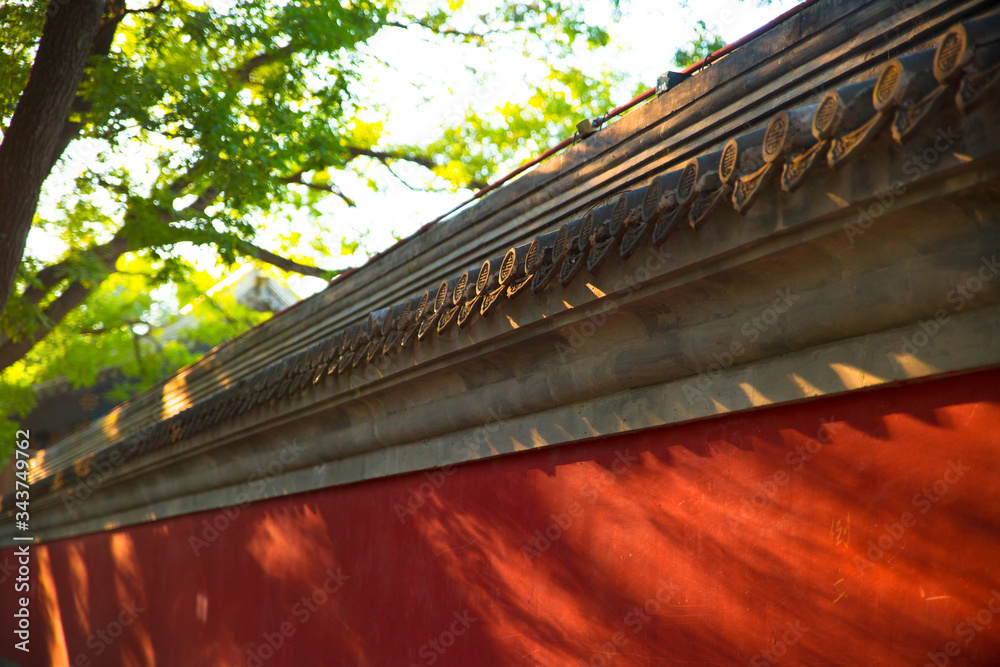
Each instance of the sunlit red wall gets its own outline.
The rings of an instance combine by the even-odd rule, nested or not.
[[[990,371],[584,442],[460,466],[448,475],[411,474],[248,505],[223,522],[220,512],[197,514],[46,545],[37,550],[31,665],[459,665],[969,665],[1000,665],[1000,371]],[[3,583],[5,628],[12,612],[9,581]],[[2,654],[23,662],[5,631]],[[204,526],[214,520],[225,528],[216,535]]]

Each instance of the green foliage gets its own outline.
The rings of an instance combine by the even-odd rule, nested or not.
[[[704,21],[697,21],[696,35],[687,48],[677,49],[674,55],[674,59],[677,67],[682,68],[692,65],[725,46],[726,42],[723,38],[709,29]]]
[[[262,236],[271,250],[302,265],[359,252],[364,235],[334,228],[335,216],[321,215],[331,198],[353,204],[336,184],[345,171],[378,186],[369,173],[374,162],[386,166],[417,165],[425,188],[474,188],[572,134],[579,119],[601,115],[621,101],[615,93],[625,78],[608,72],[592,77],[566,63],[567,55],[609,44],[606,29],[587,23],[581,5],[564,0],[500,0],[486,12],[458,0],[358,0],[348,3],[325,0],[201,2],[166,0],[157,9],[105,17],[118,22],[110,50],[91,57],[70,120],[80,126],[65,156],[89,155],[69,191],[36,217],[35,228],[60,249],[44,256],[26,255],[10,302],[0,317],[0,346],[35,336],[42,338],[21,360],[0,369],[0,415],[21,416],[34,404],[32,386],[65,376],[75,387],[93,384],[99,369],[117,368],[127,377],[110,398],[125,399],[196,359],[197,351],[235,335],[266,318],[223,297],[204,297],[212,278],[196,270],[191,248],[208,248],[222,267],[257,253],[252,245]],[[371,45],[382,32],[406,30],[429,39],[546,65],[548,76],[528,88],[526,98],[502,103],[493,110],[450,117],[438,136],[420,144],[395,144],[381,121],[386,115],[365,98],[364,78],[379,68],[392,68]],[[0,127],[7,126],[24,85],[44,23],[44,0],[10,0],[0,5]],[[188,303],[199,323],[179,340],[159,344],[152,333],[176,319]],[[682,66],[723,45],[701,22],[695,41],[676,57]],[[67,316],[53,319],[48,309],[74,284],[90,292]],[[305,213],[313,224],[309,238],[292,230],[288,221]],[[43,285],[38,276],[56,255],[57,283]],[[0,421],[0,444],[8,441],[14,421]],[[128,247],[107,259],[106,250],[120,240]]]
[[[560,136],[583,114],[599,114],[608,104],[606,83],[573,70],[552,72],[549,83],[559,91],[548,97],[540,85],[527,103],[507,105],[478,123],[442,128],[442,139],[419,145],[393,145],[364,96],[363,75],[387,66],[368,45],[379,32],[407,30],[467,49],[500,50],[540,62],[557,61],[570,52],[607,45],[608,32],[586,22],[581,7],[564,0],[499,0],[490,11],[473,10],[461,0],[422,3],[393,0],[292,0],[276,3],[245,0],[217,3],[165,0],[157,10],[105,15],[117,23],[109,51],[92,55],[70,117],[79,133],[64,155],[89,158],[70,189],[36,217],[34,228],[58,248],[56,284],[43,284],[39,276],[53,258],[26,254],[13,295],[0,319],[0,347],[36,336],[42,340],[18,361],[0,368],[0,415],[21,416],[34,404],[31,387],[63,376],[76,386],[92,385],[101,369],[118,368],[127,378],[111,398],[124,399],[195,359],[196,352],[241,332],[265,318],[222,297],[204,298],[210,277],[196,271],[188,250],[197,245],[212,250],[222,266],[257,253],[251,244],[266,230],[271,250],[301,264],[358,252],[360,237],[330,228],[330,216],[319,215],[325,199],[340,196],[336,177],[347,170],[365,177],[373,159],[388,166],[405,161],[456,189],[490,177],[496,170]],[[13,0],[0,8],[0,126],[6,128],[24,86],[44,23],[45,1]],[[174,320],[185,303],[201,323],[177,341],[159,344],[150,333]],[[72,285],[90,292],[68,315],[53,317],[50,309]],[[306,241],[288,225],[300,211],[312,216],[314,234]],[[13,422],[0,422],[0,441],[5,441]],[[127,243],[126,253],[107,253],[119,240]]]
[[[12,114],[22,90],[26,82],[44,18],[43,3],[26,0],[5,0],[0,6],[0,85],[0,119],[4,128]]]
[[[434,173],[456,187],[468,182],[485,183],[494,172],[494,164],[525,160],[545,150],[562,138],[573,135],[577,121],[597,116],[616,105],[611,98],[613,86],[621,81],[621,77],[608,73],[599,78],[587,76],[578,69],[552,70],[545,81],[534,88],[529,99],[522,103],[509,102],[499,105],[493,113],[477,114],[470,110],[464,123],[446,130],[442,139],[428,147],[433,153],[443,158],[440,165],[434,168]]]
[[[186,272],[185,281],[168,282],[159,278],[150,260],[136,257],[128,261],[122,260],[117,271],[101,283],[97,289],[19,362],[0,375],[0,415],[25,415],[34,405],[33,386],[59,379],[68,380],[74,388],[94,385],[101,370],[119,369],[127,379],[105,397],[118,403],[149,388],[182,367],[195,361],[203,351],[228,339],[265,320],[269,314],[255,311],[237,303],[232,296],[224,292],[208,297],[204,294],[216,281],[204,272]],[[180,304],[191,304],[186,326],[175,339],[163,341],[157,339],[162,328],[180,318]],[[0,419],[0,442],[12,441],[16,424],[14,419]],[[174,289],[175,297],[154,296],[165,284]]]

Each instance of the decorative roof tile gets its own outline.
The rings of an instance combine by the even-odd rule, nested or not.
[[[959,113],[966,113],[991,96],[1000,80],[1000,14],[952,26],[933,48],[892,59],[880,68],[877,77],[826,91],[817,104],[777,111],[765,127],[728,140],[723,149],[689,159],[683,166],[652,177],[648,184],[615,195],[552,231],[509,249],[502,257],[489,259],[399,304],[387,304],[364,319],[284,358],[141,433],[133,434],[96,454],[91,463],[114,456],[137,457],[322,382],[350,382],[350,375],[390,354],[450,333],[452,326],[465,329],[490,316],[512,298],[561,289],[585,272],[604,271],[645,244],[663,245],[684,222],[698,232],[726,204],[742,214],[751,209],[763,191],[774,186],[790,193],[821,171],[824,155],[829,166],[839,170],[856,158],[889,125],[895,142],[904,143],[952,101]],[[55,475],[41,479],[42,491],[53,483]]]

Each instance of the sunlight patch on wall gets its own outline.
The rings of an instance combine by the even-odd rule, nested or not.
[[[161,418],[164,419],[171,417],[190,407],[192,403],[189,391],[187,385],[186,372],[181,372],[165,382],[162,392],[162,401]]]
[[[838,363],[831,363],[830,368],[836,373],[843,383],[846,389],[851,390],[863,388],[879,384],[884,384],[886,380],[867,371],[846,364]]]
[[[37,550],[39,596],[44,616],[48,622],[43,624],[47,631],[46,643],[51,667],[70,667],[69,659],[60,608],[50,562],[48,549],[42,545]]]
[[[128,608],[135,603],[141,608],[149,607],[133,539],[129,533],[119,532],[111,535],[110,550],[115,566],[115,588],[121,608]],[[135,619],[130,627],[130,632],[135,642],[141,647],[142,655],[138,655],[130,650],[128,646],[122,645],[119,650],[121,664],[138,667],[155,667],[155,654],[151,637],[141,615]]]
[[[105,439],[112,442],[120,438],[120,430],[118,426],[118,420],[121,414],[120,408],[111,412],[101,420],[101,431]]]
[[[792,372],[788,377],[802,392],[803,397],[823,396],[826,392],[817,387],[804,378]]]
[[[314,508],[306,506],[300,509],[271,511],[255,524],[252,536],[247,545],[248,552],[266,573],[275,579],[290,581],[307,589],[312,587],[317,577],[327,569],[336,567],[332,543],[329,536],[329,530],[321,514]]]
[[[67,554],[70,575],[70,579],[74,603],[76,618],[80,626],[87,635],[91,634],[89,611],[89,602],[90,596],[88,572],[84,557],[85,546],[83,542],[75,540],[68,543]]]

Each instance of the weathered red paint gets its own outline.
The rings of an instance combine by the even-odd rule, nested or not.
[[[252,504],[224,522],[221,512],[203,513],[45,545],[36,550],[31,665],[461,665],[676,665],[709,664],[1000,665],[1000,371],[993,371],[837,397],[525,453],[437,472],[401,476]],[[3,626],[10,628],[11,580],[3,582]],[[107,644],[97,635],[130,620],[121,636]],[[4,631],[2,655],[24,662]],[[315,612],[302,602],[326,581],[332,594],[315,594]],[[229,525],[212,540],[211,521]],[[191,536],[206,540],[195,556]],[[409,498],[416,509],[399,517]],[[135,620],[123,608],[135,600]]]

